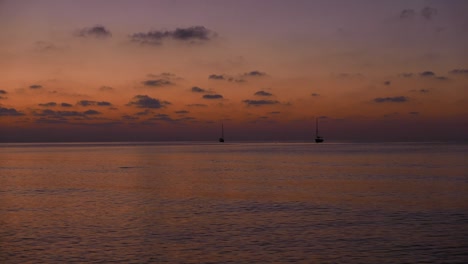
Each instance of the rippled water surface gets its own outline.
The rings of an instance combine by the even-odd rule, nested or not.
[[[278,143],[236,143],[214,144],[192,143],[160,143],[134,144],[104,143],[100,144],[0,144],[0,263],[164,263],[438,263],[468,263],[468,145],[432,143],[340,144]]]

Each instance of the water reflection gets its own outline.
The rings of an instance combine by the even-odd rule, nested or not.
[[[0,263],[55,262],[193,263],[312,262],[366,263],[385,262],[465,262],[468,258],[467,227],[468,176],[465,160],[467,150],[465,146],[442,145],[390,145],[386,146],[291,144],[253,144],[125,145],[95,146],[11,146],[0,148]]]

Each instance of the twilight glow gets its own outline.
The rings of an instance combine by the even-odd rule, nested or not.
[[[468,140],[468,57],[468,2],[463,0],[437,1],[374,1],[368,0],[346,1],[112,1],[3,1],[0,6],[0,142],[73,141],[208,140],[216,140],[223,122],[227,140],[310,140],[314,137],[315,119],[320,118],[322,135],[331,140]]]

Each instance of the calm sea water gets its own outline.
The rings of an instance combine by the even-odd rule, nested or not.
[[[0,263],[7,263],[264,263],[468,263],[468,145],[433,143],[337,144],[285,143],[143,143],[139,144],[104,143],[100,144],[0,144]]]

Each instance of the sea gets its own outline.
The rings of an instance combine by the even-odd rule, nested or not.
[[[206,142],[142,142],[134,143],[0,143],[0,263],[468,263],[468,144],[432,142],[416,143],[351,143],[261,142],[216,143]]]

